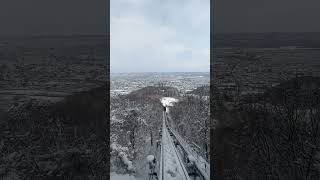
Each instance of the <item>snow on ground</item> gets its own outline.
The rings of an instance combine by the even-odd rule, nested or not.
[[[124,147],[114,142],[113,143],[112,142],[110,146],[112,151],[125,152],[129,151],[128,147]]]
[[[179,100],[171,97],[163,97],[161,100],[162,105],[167,107],[168,106],[173,106],[173,103],[179,102],[177,101]]]
[[[150,162],[152,162],[153,161],[155,157],[152,155],[148,155],[147,157],[147,161]]]
[[[113,172],[111,173],[110,174],[110,180],[142,180],[142,179],[126,174],[125,175],[121,174],[117,174]]]
[[[117,153],[117,154],[121,159],[123,163],[127,166],[127,170],[132,171],[136,170],[135,169],[135,167],[133,165],[132,161],[129,160],[127,153],[129,149],[127,147],[123,147],[120,145],[116,143],[112,143],[110,146],[113,153]]]
[[[127,165],[127,169],[130,171],[133,171],[135,169],[132,163],[133,162],[128,159],[128,155],[126,153],[122,152],[120,152],[119,155],[120,156],[123,163]]]
[[[140,178],[138,179],[141,180],[148,180],[149,178],[149,172],[150,172],[148,160],[147,161],[148,155],[150,155],[155,156],[157,153],[156,145],[155,143],[152,147],[151,144],[151,138],[149,137],[145,137],[144,140],[145,141],[144,148],[136,154],[136,157],[134,161],[133,159],[133,163],[135,167],[135,176]]]
[[[195,156],[189,155],[188,156],[188,160],[189,158],[190,162],[195,162],[197,160],[193,157]]]
[[[123,123],[124,121],[125,120],[119,119],[114,115],[112,115],[111,118],[111,124],[119,123]]]

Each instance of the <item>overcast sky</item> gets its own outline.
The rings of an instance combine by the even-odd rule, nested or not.
[[[214,13],[214,22],[213,26],[214,32],[320,32],[320,23],[318,23],[320,15],[320,0],[213,0],[214,4],[213,15]]]
[[[111,15],[110,19],[111,37],[111,55],[111,72],[200,72],[209,71],[210,23],[210,0],[111,0]]]
[[[105,0],[0,0],[0,36],[13,35],[68,35],[87,34],[85,35],[107,34],[108,7]]]

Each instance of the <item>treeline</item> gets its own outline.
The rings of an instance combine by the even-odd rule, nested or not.
[[[138,173],[139,169],[135,166],[142,164],[147,155],[156,153],[152,151],[155,150],[156,140],[158,140],[158,131],[161,126],[162,110],[162,106],[160,102],[160,98],[162,93],[159,88],[150,86],[133,92],[127,95],[123,95],[112,97],[110,106],[111,114],[111,159],[110,163],[112,172],[123,173],[123,174],[130,173]]]
[[[106,178],[109,172],[104,170],[109,167],[108,152],[108,118],[106,112],[109,100],[106,94],[108,91],[107,86],[103,86],[87,91],[68,96],[62,101],[56,103],[43,101],[32,99],[25,103],[15,103],[8,112],[5,113],[5,119],[1,119],[1,146],[0,150],[2,153],[0,171],[0,177],[11,179],[70,179],[79,178],[83,179]]]
[[[217,124],[211,128],[212,135],[211,137],[213,155],[212,162],[215,166],[214,173],[214,178],[221,179],[306,179],[320,179],[320,173],[319,163],[320,137],[320,124],[319,120],[320,114],[320,109],[319,78],[311,77],[298,77],[285,82],[277,86],[269,89],[265,93],[249,103],[237,103],[227,102],[222,92],[215,87],[211,87],[212,91],[211,98],[211,107],[212,111],[211,120]]]
[[[209,143],[209,139],[210,135],[209,130],[209,99],[205,98],[201,95],[206,95],[210,92],[208,91],[209,87],[207,86],[203,86],[198,88],[190,93],[180,98],[179,102],[175,103],[175,105],[170,108],[170,114],[177,131],[187,140],[190,142],[190,145],[195,145],[201,148],[197,149],[203,157],[209,159],[210,154],[209,149],[210,144]]]

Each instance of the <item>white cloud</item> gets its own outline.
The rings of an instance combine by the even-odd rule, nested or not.
[[[179,0],[168,1],[162,5],[160,0],[152,0],[153,4],[150,4],[151,1],[141,0],[111,0],[111,72],[139,72],[164,71],[209,71],[209,10],[201,4],[209,4],[207,3],[202,3],[210,0],[203,0],[197,1],[193,0],[188,3],[178,4]],[[191,16],[197,14],[198,19]],[[180,9],[178,5],[183,5]],[[200,11],[196,13],[192,11]],[[202,2],[197,4],[196,2]]]

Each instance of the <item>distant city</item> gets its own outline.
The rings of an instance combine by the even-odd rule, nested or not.
[[[209,85],[210,81],[210,72],[153,72],[155,73],[149,72],[151,73],[111,73],[110,77],[111,83],[111,95],[126,94],[138,89],[148,86],[156,86],[160,83],[162,83],[166,86],[174,87],[181,91],[185,92],[189,90],[192,90],[204,85]]]

